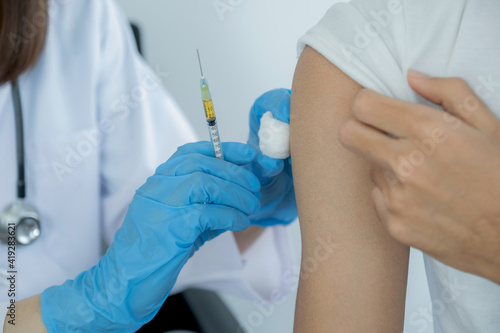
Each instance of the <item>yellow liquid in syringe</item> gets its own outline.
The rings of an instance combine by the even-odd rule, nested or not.
[[[215,116],[215,112],[212,100],[209,100],[205,101],[204,99],[203,103],[207,120],[209,119],[213,119],[217,116]]]

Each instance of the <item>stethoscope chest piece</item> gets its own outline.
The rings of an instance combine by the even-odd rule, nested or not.
[[[40,216],[33,206],[21,199],[18,200],[6,207],[0,214],[0,240],[7,244],[12,244],[15,239],[16,244],[27,245],[35,241],[40,235],[41,230],[40,227]]]

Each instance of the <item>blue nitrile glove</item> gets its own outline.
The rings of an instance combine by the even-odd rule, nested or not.
[[[214,158],[212,145],[207,141],[182,146],[165,164],[161,165],[142,187],[137,190],[121,228],[117,231],[113,243],[97,265],[59,286],[48,288],[41,295],[41,312],[43,321],[49,333],[62,332],[134,332],[154,317],[172,289],[179,273],[190,256],[205,242],[228,230],[245,230],[249,225],[248,215],[259,210],[260,188],[259,181],[246,167],[256,156],[255,151],[247,145],[234,143],[222,143],[226,161]]]
[[[261,208],[259,212],[251,216],[251,224],[265,227],[278,224],[288,224],[297,218],[297,212],[288,143],[284,143],[286,153],[280,152],[278,158],[272,158],[263,154],[261,148],[265,148],[259,137],[259,130],[261,137],[265,139],[265,145],[274,144],[283,145],[283,138],[288,142],[289,134],[273,137],[273,128],[261,130],[261,118],[268,112],[267,117],[271,116],[280,121],[276,129],[283,134],[283,125],[287,130],[290,119],[290,104],[291,90],[277,89],[266,93],[257,99],[250,112],[250,132],[248,144],[258,151],[256,160],[251,165],[252,171],[259,178],[261,185]]]

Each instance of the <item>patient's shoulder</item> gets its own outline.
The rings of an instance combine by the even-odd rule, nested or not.
[[[318,129],[328,127],[328,131],[334,132],[341,120],[349,118],[353,98],[362,87],[350,77],[340,69],[329,61],[321,54],[311,47],[306,47],[300,57],[295,71],[292,96],[291,115],[292,120],[299,118],[297,113],[300,112],[300,119],[307,118],[308,126],[313,126]],[[333,121],[334,125],[327,125],[329,121]]]

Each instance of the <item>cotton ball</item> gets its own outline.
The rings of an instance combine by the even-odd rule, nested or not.
[[[277,159],[287,159],[290,155],[290,142],[289,138],[290,128],[289,124],[283,122],[275,119],[272,113],[269,111],[262,116],[260,129],[258,133],[260,144],[260,149],[265,156]]]

